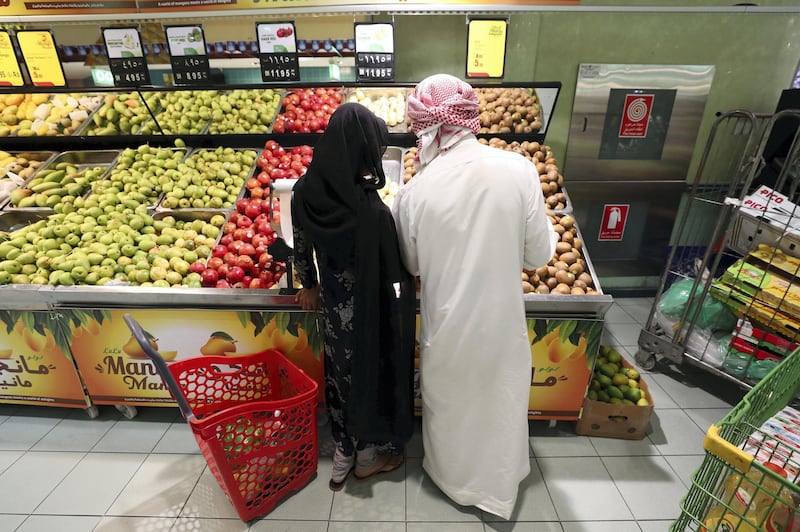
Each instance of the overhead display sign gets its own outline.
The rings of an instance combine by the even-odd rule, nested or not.
[[[260,0],[214,0],[212,4],[209,0],[137,0],[94,0],[90,3],[76,0],[0,0],[1,16],[20,16],[82,14],[111,14],[141,12],[183,11],[192,12],[200,10],[204,11],[254,9],[264,10],[312,7],[349,7],[361,5],[396,5],[396,0],[271,0],[268,4]],[[493,5],[542,6],[573,6],[580,5],[580,0],[493,0]],[[404,0],[403,5],[462,5],[466,6],[486,4],[486,0]]]
[[[103,28],[102,32],[110,68],[115,86],[123,86],[132,87],[150,84],[150,77],[138,29],[134,27],[124,28]]]
[[[201,25],[191,25],[189,26],[169,26],[165,28],[174,81],[175,84],[191,84],[206,83],[210,81],[210,69],[203,29]]]
[[[268,23],[256,23],[256,28],[262,81],[267,82],[294,81],[300,81],[300,75],[299,62],[296,43],[296,30],[294,22],[272,22]]]
[[[349,7],[361,5],[396,5],[398,0],[272,0],[268,3],[258,0],[214,0],[214,4],[206,0],[138,0],[139,10],[143,12],[154,11],[183,11],[241,9],[261,9],[265,10],[276,9],[314,7]],[[581,0],[494,0],[493,5],[531,5],[560,6],[579,5]],[[485,5],[487,0],[404,0],[402,5],[442,5]]]
[[[390,23],[355,23],[355,63],[358,81],[394,81],[395,70],[394,51],[394,26]]]
[[[0,15],[4,16],[15,15],[60,15],[83,14],[108,14],[131,13],[137,12],[137,5],[135,0],[93,0],[89,2],[74,0],[0,0]]]
[[[11,38],[10,34],[5,31],[0,31],[0,86],[23,86],[24,82]]]
[[[503,78],[504,72],[508,21],[504,19],[475,19],[468,22],[466,77],[471,78]]]
[[[60,87],[66,85],[63,69],[59,59],[56,45],[52,35],[49,30],[18,30],[17,39],[32,82],[34,86],[51,87]]]

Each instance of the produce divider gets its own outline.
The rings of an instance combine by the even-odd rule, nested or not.
[[[235,365],[235,355],[273,348],[279,349],[320,384],[319,402],[324,398],[322,341],[314,314],[303,312],[293,302],[294,288],[260,289],[138,286],[110,283],[102,286],[3,283],[0,288],[0,356],[9,355],[0,361],[0,403],[46,404],[94,409],[103,404],[167,406],[175,406],[151,364],[130,340],[122,315],[129,312],[151,335],[159,351],[173,361],[206,354],[227,353]],[[603,318],[613,299],[602,292],[585,246],[578,255],[581,270],[594,280],[593,293],[528,293],[524,295],[532,357],[530,419],[573,420],[579,417],[599,347]],[[270,139],[285,147],[313,146],[319,133],[112,135],[73,135],[59,136],[12,136],[3,138],[4,151],[52,151],[54,156],[70,150],[136,150],[143,146],[173,148],[178,138],[191,154],[194,150],[223,147],[252,149]],[[544,133],[495,132],[478,135],[484,139],[501,138],[511,150],[513,143],[544,143]],[[0,213],[0,229],[5,231],[41,220],[4,212]],[[415,136],[394,125],[389,144],[403,150],[415,145]],[[517,129],[528,127],[500,111],[487,111],[484,121],[504,120]],[[537,84],[498,84],[485,87],[511,87],[560,89],[560,83]],[[536,276],[543,291],[546,273],[529,272],[531,280]],[[149,208],[146,213],[154,219],[162,219],[165,213]],[[228,217],[237,211],[232,207],[217,213]],[[322,87],[354,88],[358,86],[313,84]],[[381,86],[409,88],[411,84],[388,84]],[[152,88],[156,91],[190,90],[179,88]],[[97,90],[68,89],[72,92],[105,92]],[[560,214],[551,218],[555,225],[562,218]],[[192,86],[192,92],[208,88]],[[575,239],[581,237],[575,226]]]

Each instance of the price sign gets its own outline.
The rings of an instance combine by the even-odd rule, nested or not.
[[[66,83],[61,63],[60,63],[55,42],[49,30],[21,30],[17,32],[17,37],[22,54],[28,69],[31,80],[34,86],[65,86]]]
[[[24,82],[9,33],[5,31],[0,31],[0,86],[23,86]]]
[[[295,81],[300,81],[300,73],[298,56],[296,44],[296,30],[293,22],[272,22],[270,23],[256,23],[256,29],[258,42],[262,81],[266,82]]]
[[[150,76],[138,29],[134,27],[126,28],[103,28],[102,31],[107,55],[115,86],[138,86],[150,84]]]
[[[502,78],[504,74],[504,62],[506,47],[508,21],[504,19],[500,20],[493,20],[477,19],[469,21],[468,28],[467,59],[466,77],[471,78]]]
[[[355,56],[357,72],[357,80],[362,81],[394,81],[395,70],[394,61],[394,29],[392,23],[355,23]]]
[[[165,28],[174,80],[176,84],[191,84],[204,83],[210,81],[210,69],[202,26],[195,25],[193,26],[170,26]]]

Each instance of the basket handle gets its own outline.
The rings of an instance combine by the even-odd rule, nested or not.
[[[142,327],[130,314],[126,313],[123,317],[130,330],[142,349],[154,364],[158,372],[177,402],[183,416],[188,423],[195,417],[189,404],[163,358],[151,345]]]
[[[714,455],[731,465],[743,473],[747,473],[751,467],[754,457],[721,437],[719,433],[720,429],[719,425],[711,425],[707,431],[704,441],[704,449]]]

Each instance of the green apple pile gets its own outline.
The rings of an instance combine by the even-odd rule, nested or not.
[[[14,190],[10,193],[10,204],[16,208],[53,207],[59,203],[72,203],[77,197],[82,195],[89,190],[90,184],[101,177],[107,171],[105,166],[95,166],[82,168],[66,162],[61,162],[50,168],[46,168],[42,170],[22,188]]]
[[[165,92],[159,94],[160,111],[156,115],[156,120],[163,133],[167,135],[182,134],[201,134],[211,118],[213,103],[220,93],[215,90],[191,90],[178,92]],[[159,127],[155,127],[156,133]]]
[[[230,207],[235,203],[255,162],[258,155],[255,150],[241,150],[219,147],[212,150],[198,150],[177,166],[181,176],[177,180],[161,184],[161,190],[166,194],[159,207],[168,209],[185,208],[206,208],[217,209]]]
[[[106,95],[104,102],[91,117],[91,122],[82,134],[93,136],[120,135],[135,134],[149,134],[158,133],[152,118],[151,112],[156,112],[158,104],[158,93],[147,93],[144,102],[137,92],[117,93]]]
[[[212,100],[212,121],[209,128],[209,133],[214,134],[222,133],[233,134],[266,134],[277,113],[281,101],[280,93],[272,89],[238,89],[220,95]]]

